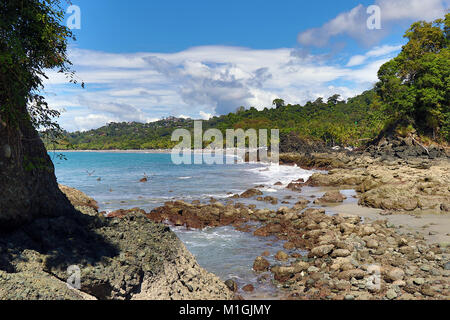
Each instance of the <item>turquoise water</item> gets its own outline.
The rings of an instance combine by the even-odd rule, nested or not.
[[[276,166],[272,167],[265,165],[257,164],[211,165],[176,165],[172,163],[170,154],[160,153],[114,153],[92,152],[65,152],[66,160],[54,159],[56,174],[59,183],[79,189],[97,200],[102,211],[111,211],[120,208],[129,208],[138,207],[149,210],[161,205],[166,201],[173,199],[183,199],[188,201],[193,199],[206,200],[212,197],[220,199],[229,196],[228,192],[235,193],[242,192],[255,185],[264,184],[270,185],[278,181],[288,183],[293,179],[299,177],[309,177],[309,172],[298,168]],[[149,181],[143,184],[138,181],[146,175]]]
[[[65,152],[66,160],[53,159],[57,178],[59,183],[79,189],[98,201],[101,211],[110,211],[122,208],[140,207],[148,211],[172,199],[182,199],[189,201],[196,199],[206,202],[212,197],[224,201],[230,196],[229,192],[239,193],[257,185],[265,184],[264,193],[281,198],[288,194],[293,196],[292,205],[300,195],[284,189],[287,183],[300,178],[308,179],[312,172],[295,167],[285,166],[271,166],[257,163],[226,165],[176,165],[171,162],[170,154],[158,153],[115,153],[93,152]],[[278,250],[283,250],[283,242],[273,242],[274,239],[255,237],[250,233],[240,232],[231,227],[189,231],[180,227],[172,229],[194,255],[201,266],[225,280],[234,279],[240,287],[252,283],[258,290],[253,294],[240,293],[246,298],[254,298],[271,297],[276,291],[270,280],[262,281],[258,275],[252,271],[253,260],[265,250],[270,252],[269,261],[275,263],[273,257]],[[238,200],[242,202],[255,204],[259,207],[275,209],[283,204],[274,206],[253,200]],[[144,183],[138,182],[144,175],[148,176],[148,182]],[[273,185],[278,181],[283,183],[282,187]]]

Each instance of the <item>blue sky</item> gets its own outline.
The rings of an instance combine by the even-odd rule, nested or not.
[[[257,49],[268,49],[297,46],[296,38],[299,31],[315,27],[335,17],[337,13],[348,10],[359,4],[370,5],[372,1],[356,1],[352,0],[342,1],[321,1],[281,0],[277,1],[249,0],[194,0],[190,1],[182,0],[171,1],[151,0],[112,0],[106,1],[78,0],[72,2],[82,8],[82,30],[76,33],[79,37],[78,43],[80,47],[111,52],[137,52],[141,51],[158,52],[177,52],[194,46],[213,45],[242,46]]]
[[[78,40],[70,45],[70,57],[79,78],[86,82],[86,89],[66,84],[64,77],[49,71],[50,78],[44,91],[51,106],[64,112],[58,122],[69,131],[94,129],[109,122],[130,121],[153,121],[169,115],[197,118],[205,118],[234,111],[241,105],[262,109],[270,106],[273,99],[280,97],[291,103],[300,103],[338,93],[347,98],[372,87],[376,80],[376,73],[380,65],[396,55],[405,41],[402,36],[407,27],[415,20],[431,20],[443,16],[448,9],[450,0],[350,0],[342,1],[320,0],[313,1],[287,0],[270,1],[242,0],[215,1],[197,0],[188,1],[132,0],[128,1],[108,0],[72,0],[72,4],[77,5],[81,12],[81,30],[73,30]],[[366,21],[371,16],[366,10],[369,5],[377,5],[380,10],[381,30],[368,30]]]

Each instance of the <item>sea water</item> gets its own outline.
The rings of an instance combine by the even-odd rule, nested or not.
[[[286,195],[292,195],[291,203],[274,205],[252,199],[237,199],[246,204],[254,204],[260,208],[276,209],[283,205],[291,206],[298,200],[299,194],[285,189],[286,185],[293,180],[302,178],[306,181],[313,172],[293,166],[281,166],[256,163],[201,165],[176,165],[172,163],[170,153],[64,152],[66,160],[62,160],[49,153],[55,164],[56,175],[59,183],[78,189],[95,199],[98,203],[101,211],[109,212],[114,210],[138,207],[148,211],[171,200],[179,199],[187,201],[198,200],[206,203],[212,197],[221,201],[227,201],[231,194],[240,193],[257,185],[264,185],[263,194],[278,197],[280,202]],[[181,227],[172,227],[172,229],[194,255],[201,266],[225,280],[234,279],[240,287],[251,283],[259,290],[252,294],[241,293],[246,298],[273,298],[277,291],[271,281],[270,274],[257,274],[252,270],[253,260],[267,250],[270,254],[267,258],[271,263],[276,263],[274,256],[279,250],[283,250],[283,243],[272,238],[256,237],[250,233],[238,231],[230,226],[215,228],[207,228],[203,230],[187,230]],[[143,177],[147,177],[147,182],[139,182]],[[275,182],[282,182],[281,186],[274,186]],[[304,196],[309,196],[307,189]]]

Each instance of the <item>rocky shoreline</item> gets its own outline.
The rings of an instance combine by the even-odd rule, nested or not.
[[[71,187],[60,186],[76,209],[85,214],[64,217],[38,219],[27,226],[0,238],[0,299],[240,299],[239,292],[257,292],[258,288],[250,284],[239,288],[233,280],[223,281],[201,268],[179,239],[165,224],[193,229],[212,228],[231,225],[238,230],[260,238],[272,237],[284,243],[285,250],[277,252],[274,256],[276,263],[271,263],[266,259],[270,252],[255,253],[254,271],[260,283],[272,282],[282,299],[368,300],[373,299],[449,299],[450,253],[448,234],[442,236],[443,241],[436,243],[425,238],[417,229],[406,231],[403,226],[392,223],[388,217],[402,215],[408,218],[437,215],[448,218],[450,198],[450,165],[447,157],[429,158],[406,158],[342,152],[305,154],[289,153],[280,155],[280,163],[329,170],[313,174],[308,181],[294,178],[285,188],[300,195],[281,199],[264,195],[259,186],[229,197],[225,203],[212,198],[209,203],[172,201],[147,213],[140,208],[99,213],[96,201]],[[360,214],[356,205],[347,213],[330,214],[327,208],[341,204],[347,197],[339,191],[344,189],[356,189],[359,205],[379,209],[377,215],[371,216]],[[66,287],[67,267],[74,264],[80,266],[83,282],[80,290],[71,290]],[[303,188],[324,188],[323,196],[307,199],[299,194]],[[250,199],[277,206],[277,210],[259,209],[253,204],[247,205],[240,201]]]
[[[359,205],[380,209],[378,217],[371,219],[358,215],[358,206],[353,214],[326,214],[324,209],[310,207],[309,200],[299,197],[293,207],[282,206],[277,210],[257,209],[252,205],[246,206],[237,200],[252,198],[278,205],[278,199],[271,197],[263,197],[263,193],[257,188],[250,189],[239,195],[234,195],[226,204],[211,198],[211,203],[206,204],[195,201],[188,203],[181,201],[169,202],[145,215],[152,220],[190,228],[216,227],[230,225],[243,232],[252,232],[254,236],[263,237],[274,236],[283,241],[288,252],[277,252],[275,257],[280,263],[271,265],[264,257],[267,251],[255,259],[254,272],[262,272],[260,281],[271,281],[264,272],[269,272],[286,299],[406,299],[450,299],[448,280],[450,274],[448,230],[443,237],[447,240],[436,244],[426,240],[420,232],[405,231],[402,225],[395,225],[383,216],[407,214],[419,218],[423,215],[447,215],[450,201],[450,169],[448,158],[429,159],[421,158],[401,158],[364,156],[347,153],[297,154],[284,154],[280,156],[284,163],[294,163],[305,168],[328,168],[328,173],[314,173],[308,181],[294,180],[286,187],[293,191],[300,191],[305,187],[326,187],[328,191],[321,197],[313,200],[314,206],[326,207],[341,203],[345,198],[338,189],[356,189]],[[255,230],[246,223],[250,221],[260,222],[260,226]],[[236,283],[228,282],[230,288],[236,291]],[[308,251],[307,256],[292,251]],[[241,290],[256,290],[246,286]],[[124,211],[112,214],[127,215]]]

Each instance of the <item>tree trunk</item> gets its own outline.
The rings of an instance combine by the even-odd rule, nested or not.
[[[0,231],[9,231],[38,217],[55,216],[74,213],[74,209],[64,194],[59,190],[54,171],[54,166],[37,132],[28,119],[21,119],[16,127],[8,126],[0,120]],[[24,106],[21,111],[26,115],[27,110]]]

